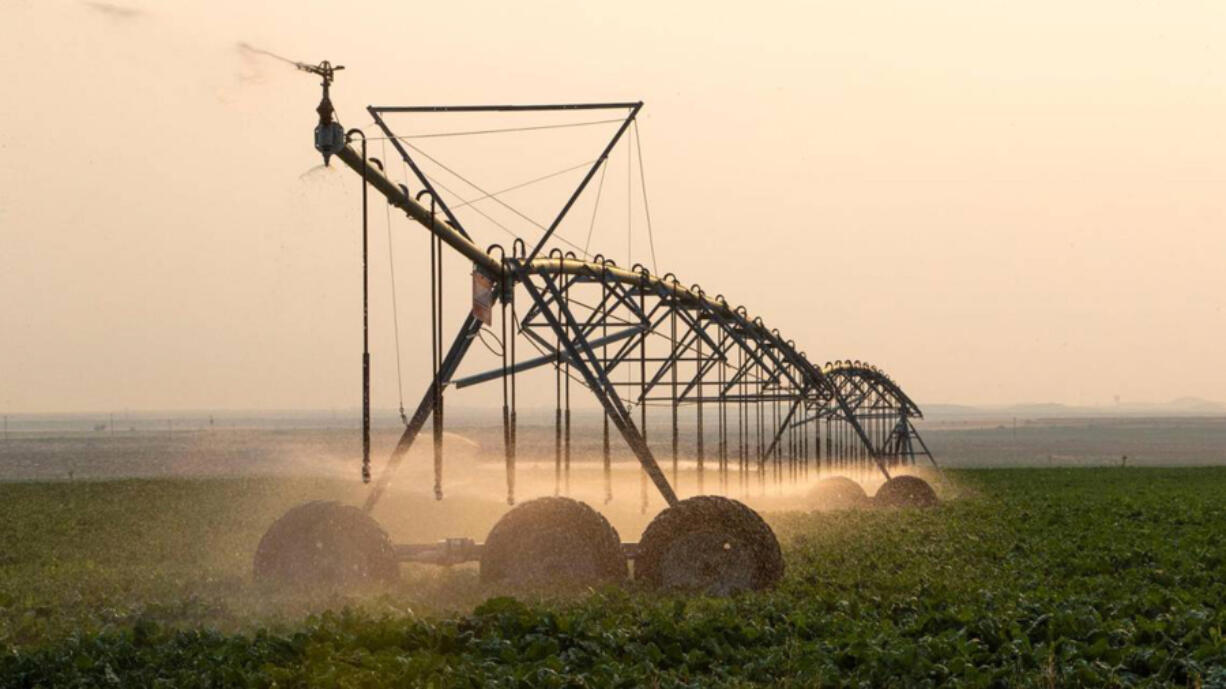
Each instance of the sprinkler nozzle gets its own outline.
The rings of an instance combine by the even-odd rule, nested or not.
[[[342,70],[343,66],[333,66],[326,60],[315,66],[303,63],[296,63],[298,69],[321,76],[322,98],[316,110],[320,118],[314,132],[314,147],[322,154],[325,166],[329,165],[330,157],[342,150],[345,144],[344,128],[335,120],[335,111],[329,96],[330,85],[334,78],[335,71]]]

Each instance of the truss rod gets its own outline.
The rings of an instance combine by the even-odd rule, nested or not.
[[[521,362],[507,369],[507,372],[513,371],[519,373],[542,366],[561,362],[567,355],[563,352],[555,350],[551,353]],[[499,367],[482,373],[476,374],[455,380],[453,384],[456,389],[460,389],[492,380],[498,379],[505,375],[503,367]],[[597,347],[629,338],[642,332],[642,327],[631,327],[608,336],[591,341],[590,346]]]

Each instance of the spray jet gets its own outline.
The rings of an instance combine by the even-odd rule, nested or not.
[[[315,148],[323,155],[325,167],[329,164],[330,157],[340,151],[346,143],[343,129],[335,119],[335,111],[329,96],[330,85],[334,79],[335,72],[345,69],[342,65],[333,66],[329,61],[323,61],[316,65],[312,65],[287,58],[267,50],[256,47],[241,41],[238,45],[240,50],[266,56],[290,65],[298,70],[321,76],[322,98],[316,109],[319,115],[319,121],[315,131]]]

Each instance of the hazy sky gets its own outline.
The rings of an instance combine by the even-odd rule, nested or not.
[[[642,140],[660,268],[746,305],[804,348],[812,359],[860,358],[884,367],[921,403],[1051,401],[1078,404],[1160,401],[1186,395],[1225,399],[1226,283],[1226,4],[1219,2],[876,2],[728,3],[206,2],[3,0],[0,14],[0,412],[132,409],[350,407],[359,403],[358,179],[348,171],[303,173],[319,163],[311,143],[317,80],[235,49],[241,40],[299,59],[344,63],[333,98],[346,125],[363,125],[366,104],[644,100]],[[425,240],[419,228],[395,221],[407,395],[415,402],[425,377]],[[395,405],[384,227],[376,223],[372,249],[376,405]],[[594,245],[622,259],[626,237],[610,232]],[[462,265],[456,261],[452,306],[466,299]]]

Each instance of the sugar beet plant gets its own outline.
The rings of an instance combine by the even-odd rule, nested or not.
[[[97,554],[91,569],[60,546],[79,528],[88,528],[91,506],[104,511],[103,491],[82,486],[70,523],[27,532],[23,558],[53,552],[57,566],[40,565],[49,582],[35,584],[13,576],[31,565],[6,559],[0,566],[6,650],[0,665],[0,686],[355,686],[1114,686],[1222,686],[1226,681],[1222,521],[1226,513],[1226,470],[1126,470],[1015,470],[955,473],[962,497],[928,510],[856,510],[768,515],[784,546],[788,573],[778,589],[726,598],[668,596],[623,585],[563,599],[501,596],[478,586],[471,570],[442,575],[461,580],[473,604],[459,612],[421,614],[420,591],[400,589],[318,605],[310,615],[244,605],[254,595],[240,575],[217,588],[231,563],[196,561],[197,579],[178,565],[199,534],[230,527],[219,514],[203,531],[164,537],[139,565],[150,573],[131,595],[157,595],[157,606],[130,599],[111,574],[118,565]],[[190,523],[199,507],[237,498],[235,485],[218,481],[176,491],[174,484],[130,487],[129,501],[145,490],[172,522]],[[20,526],[22,509],[68,487],[4,486],[7,524]],[[109,582],[110,591],[90,591],[91,581]]]

